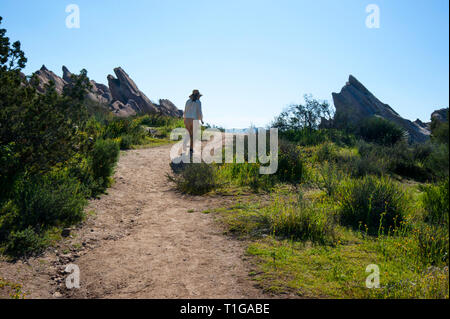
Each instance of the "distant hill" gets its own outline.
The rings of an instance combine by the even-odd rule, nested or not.
[[[115,78],[112,74],[107,76],[108,86],[91,80],[92,90],[87,95],[88,100],[102,105],[116,116],[122,117],[145,113],[146,114],[158,114],[175,117],[182,117],[183,111],[179,110],[172,102],[166,99],[159,100],[159,104],[153,103],[143,92],[139,90],[136,84],[122,68],[114,68]],[[72,80],[71,77],[72,73],[64,65],[62,68],[63,74],[62,78],[42,65],[41,69],[35,72],[40,82],[37,88],[40,93],[44,92],[46,84],[53,80],[57,92],[61,94],[65,85],[69,84]]]

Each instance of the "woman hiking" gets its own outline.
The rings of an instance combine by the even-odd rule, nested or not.
[[[193,152],[193,136],[194,122],[199,120],[203,123],[202,107],[201,106],[200,97],[202,96],[198,90],[193,90],[193,92],[190,96],[188,101],[186,103],[184,114],[184,122],[185,126],[189,133],[190,137],[190,154],[194,153]]]

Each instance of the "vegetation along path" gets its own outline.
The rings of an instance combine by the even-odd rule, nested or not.
[[[32,297],[121,298],[256,298],[263,297],[249,277],[244,255],[244,246],[239,242],[223,235],[222,231],[210,215],[202,214],[203,210],[224,204],[224,198],[216,196],[193,197],[177,193],[166,177],[170,170],[169,150],[171,145],[135,150],[122,153],[115,174],[115,184],[99,199],[91,201],[88,208],[89,218],[54,251],[48,252],[39,260],[29,260],[22,270],[18,271],[19,263],[6,265],[2,262],[4,270],[17,271],[16,280],[22,277],[25,291],[30,291]],[[81,285],[79,289],[66,290],[63,269],[67,263],[74,263],[80,268]]]

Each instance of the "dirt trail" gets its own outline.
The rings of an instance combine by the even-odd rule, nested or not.
[[[53,251],[38,259],[29,261],[16,276],[24,281],[25,289],[31,289],[31,297],[104,298],[259,298],[264,297],[248,276],[249,269],[244,260],[244,248],[242,243],[225,236],[211,215],[200,213],[205,209],[226,205],[227,198],[210,196],[194,197],[177,194],[165,176],[170,172],[169,146],[162,147],[134,150],[122,154],[115,173],[116,182],[101,199],[91,201],[87,210],[96,212],[80,228],[72,232],[74,237],[65,241],[68,247],[79,247],[76,252]],[[81,288],[68,291],[64,287],[64,275],[58,272],[68,263],[77,264],[80,270]],[[19,265],[0,262],[0,268],[11,276]]]

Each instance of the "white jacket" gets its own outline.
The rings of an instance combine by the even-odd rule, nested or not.
[[[196,120],[202,120],[203,118],[201,104],[200,100],[193,101],[192,99],[189,99],[186,103],[184,114],[185,119],[186,118],[190,118]]]

